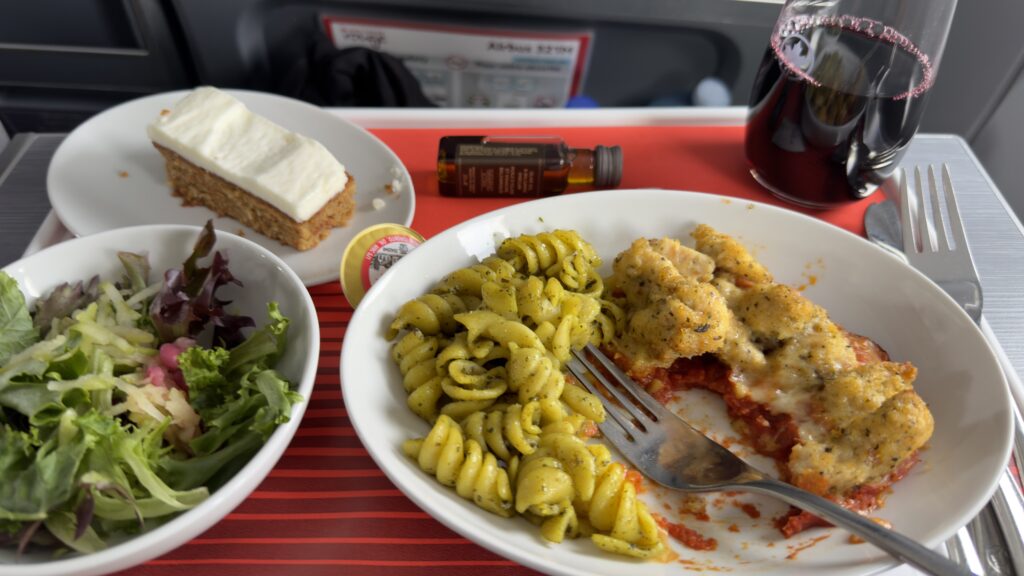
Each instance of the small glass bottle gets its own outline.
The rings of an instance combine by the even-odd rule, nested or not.
[[[622,172],[622,152],[619,146],[597,146],[593,149],[569,148],[563,140],[556,136],[527,137],[507,136],[445,136],[440,141],[437,164],[440,194],[447,196],[468,197],[536,197],[556,195],[565,191],[569,185],[608,188],[619,185]]]

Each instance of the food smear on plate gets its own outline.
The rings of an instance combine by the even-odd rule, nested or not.
[[[791,288],[777,283],[737,240],[702,224],[694,231],[695,249],[673,239],[639,239],[615,258],[611,277],[600,276],[601,257],[575,231],[559,230],[505,239],[492,256],[446,275],[425,294],[400,306],[387,332],[411,410],[432,426],[426,436],[407,441],[402,449],[425,472],[485,510],[504,517],[524,516],[551,542],[587,536],[603,551],[646,559],[672,560],[666,530],[679,523],[659,519],[647,509],[626,467],[617,462],[593,430],[605,417],[603,402],[562,371],[572,351],[591,343],[602,347],[663,402],[685,388],[704,388],[724,396],[739,441],[776,460],[784,479],[862,512],[882,505],[887,488],[908,471],[933,430],[932,416],[911,386],[916,372],[911,364],[892,362],[871,340],[844,332],[824,311]],[[792,508],[776,520],[786,537],[822,521]],[[674,530],[697,548],[713,549],[714,541],[688,525]],[[682,511],[707,519],[704,498],[687,494]],[[762,513],[752,505],[736,504],[751,519]]]
[[[751,518],[754,519],[760,518],[761,514],[759,509],[752,503],[746,502],[735,501],[733,504]]]
[[[660,516],[655,516],[660,527],[668,532],[670,536],[680,542],[688,548],[700,551],[713,551],[717,549],[718,544],[716,539],[703,536],[699,532],[688,527],[684,523],[678,522],[672,522]]]
[[[226,284],[242,285],[229,269],[227,254],[213,250],[216,238],[209,222],[183,266],[153,275],[147,257],[129,252],[117,253],[124,270],[120,278],[71,279],[29,305],[14,279],[0,271],[0,386],[0,545],[19,550],[90,553],[115,545],[162,524],[203,501],[235,475],[258,452],[275,428],[289,419],[292,404],[302,400],[291,383],[274,369],[287,344],[288,323],[275,302],[267,302],[268,321],[258,329],[251,317],[231,314],[216,293]]]
[[[813,547],[819,543],[829,538],[832,534],[825,534],[810,538],[806,541],[797,544],[786,546],[789,551],[785,558],[788,560],[796,560],[800,553]]]
[[[148,137],[164,158],[171,191],[189,206],[204,206],[222,216],[230,217],[266,236],[300,250],[312,249],[330,234],[333,228],[347,225],[354,212],[355,180],[338,160],[319,142],[286,129],[251,111],[241,102],[226,92],[208,86],[195,89],[165,113],[161,112],[147,128]]]

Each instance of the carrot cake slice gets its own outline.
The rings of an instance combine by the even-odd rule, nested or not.
[[[311,249],[330,234],[331,229],[347,224],[354,211],[355,181],[340,162],[319,142],[288,130],[253,112],[231,95],[212,87],[199,87],[167,110],[148,126],[148,136],[165,159],[168,178],[173,194],[181,198],[185,205],[203,205],[221,216],[231,217],[260,233],[301,250]]]

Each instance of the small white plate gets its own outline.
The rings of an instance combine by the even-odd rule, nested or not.
[[[357,180],[355,215],[346,227],[337,228],[314,249],[302,252],[266,237],[230,218],[215,218],[214,212],[202,207],[184,207],[167,185],[164,161],[147,137],[146,126],[164,109],[170,109],[187,91],[164,93],[133,100],[100,113],[74,130],[59,146],[49,167],[47,185],[50,202],[58,217],[72,233],[82,236],[121,227],[149,224],[185,224],[201,226],[213,216],[216,229],[243,235],[279,256],[291,267],[307,286],[337,279],[341,255],[351,238],[362,229],[378,223],[411,224],[415,206],[413,184],[407,169],[386,145],[370,133],[321,108],[293,99],[268,93],[227,90],[255,112],[288,129],[320,141]],[[397,195],[386,192],[384,187],[392,181],[395,168],[403,188]],[[374,198],[384,199],[386,205],[378,211],[371,205]]]
[[[918,465],[895,487],[884,508],[872,514],[890,521],[894,528],[931,547],[937,546],[977,514],[993,492],[1009,455],[1011,427],[1008,389],[998,361],[981,332],[952,300],[927,278],[861,238],[822,221],[777,207],[714,195],[663,190],[626,190],[567,195],[518,205],[486,214],[439,234],[408,255],[378,281],[358,307],[347,330],[341,361],[342,388],[349,417],[366,448],[392,481],[424,510],[462,535],[506,557],[544,572],[568,575],[630,574],[637,576],[687,574],[694,570],[746,574],[854,576],[878,572],[895,561],[869,544],[851,544],[841,529],[814,529],[785,541],[772,525],[771,518],[786,509],[768,497],[742,496],[761,510],[762,517],[754,521],[730,503],[709,506],[709,523],[682,516],[688,526],[719,541],[716,552],[695,552],[673,542],[674,549],[685,563],[641,563],[602,553],[587,538],[556,545],[544,542],[535,526],[522,519],[503,519],[475,507],[422,471],[400,451],[403,440],[424,436],[430,427],[408,410],[399,372],[390,357],[390,343],[384,339],[384,331],[403,302],[420,295],[445,274],[491,254],[503,238],[559,228],[575,229],[595,246],[609,273],[611,260],[636,238],[670,236],[686,241],[697,223],[706,223],[743,241],[780,282],[804,287],[808,297],[828,310],[832,319],[852,331],[873,338],[897,360],[914,362],[920,372],[915,386],[935,415],[935,432]],[[724,418],[722,401],[705,394],[686,395],[696,424],[721,437],[735,437]],[[676,520],[678,495],[653,489],[644,494],[653,511]]]

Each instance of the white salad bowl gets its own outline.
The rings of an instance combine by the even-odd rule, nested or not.
[[[282,313],[290,319],[287,350],[274,369],[295,384],[304,400],[293,405],[290,420],[277,428],[259,452],[225,484],[200,504],[166,523],[126,541],[92,554],[76,554],[55,558],[47,552],[28,553],[17,558],[13,550],[0,550],[0,573],[11,576],[90,575],[122,570],[164,554],[206,531],[240,504],[262,481],[276,464],[298,428],[312,390],[319,353],[319,327],[313,301],[299,277],[277,256],[256,243],[218,230],[214,250],[223,251],[229,260],[229,269],[245,286],[226,285],[218,293],[218,297],[233,301],[228,307],[229,312],[252,316],[258,328],[267,322],[267,302],[276,301]],[[202,228],[182,225],[147,225],[113,230],[60,243],[2,268],[17,281],[29,302],[44,295],[61,283],[88,279],[95,275],[112,280],[120,278],[124,271],[116,252],[129,251],[148,255],[154,280],[167,269],[180,266],[190,254]]]

